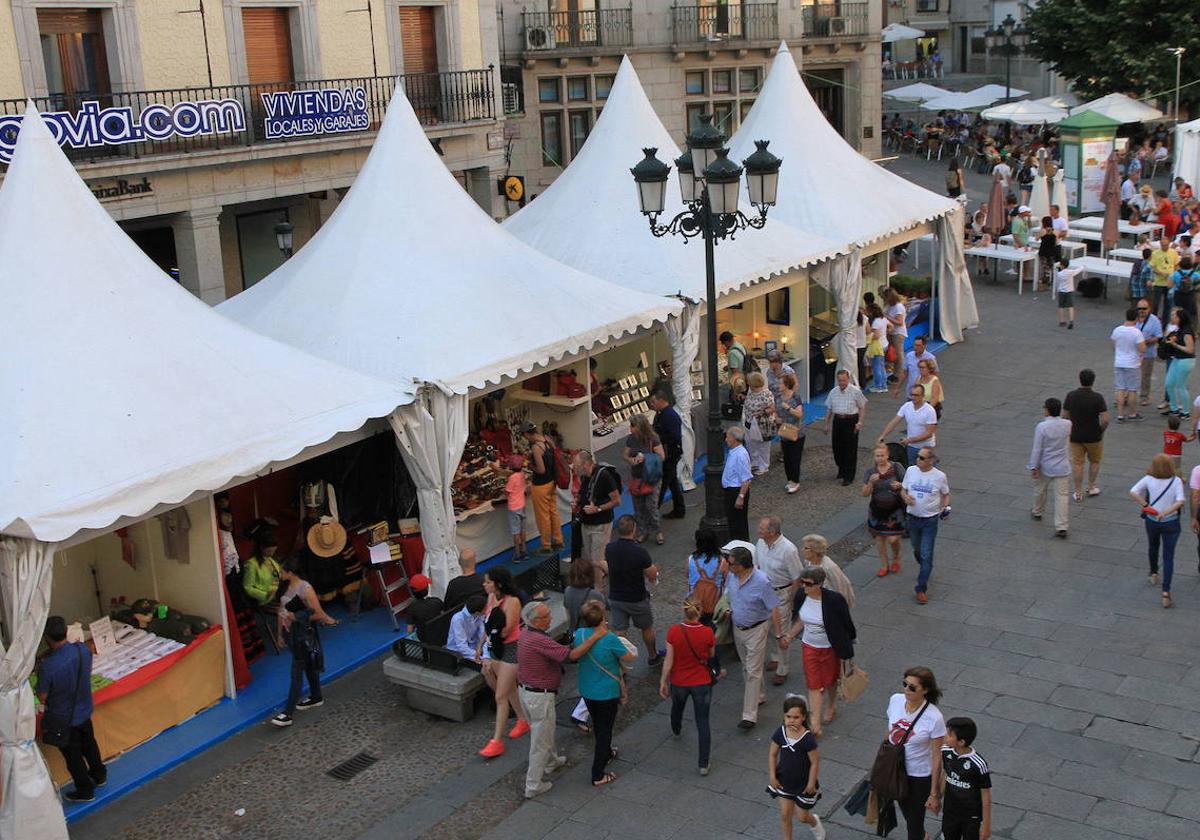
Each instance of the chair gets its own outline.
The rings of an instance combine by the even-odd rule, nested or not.
[[[1170,156],[1162,159],[1154,159],[1151,164],[1151,171],[1150,176],[1151,178],[1155,177],[1157,170],[1160,165],[1170,168],[1173,164],[1173,162]]]

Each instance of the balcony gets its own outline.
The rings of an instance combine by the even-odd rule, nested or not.
[[[623,9],[605,9],[546,12],[522,12],[522,46],[524,52],[544,52],[560,50],[585,50],[612,47],[627,47],[633,45],[632,7]]]
[[[805,38],[862,38],[870,35],[868,23],[869,7],[868,2],[836,2],[802,6],[802,17]]]
[[[322,138],[337,139],[378,129],[398,78],[421,124],[429,128],[495,120],[494,67],[484,69],[378,77],[366,77],[99,94],[52,95],[33,99],[35,105],[47,118],[70,160],[81,163],[269,146]],[[27,100],[0,100],[0,166],[9,161]]]
[[[672,7],[672,21],[673,43],[678,46],[695,43],[732,41],[737,42],[774,41],[778,39],[778,12],[776,3],[711,4]]]

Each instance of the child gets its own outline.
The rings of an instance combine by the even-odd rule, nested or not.
[[[1171,458],[1177,476],[1183,476],[1181,463],[1183,443],[1197,439],[1197,434],[1193,431],[1190,435],[1180,432],[1181,418],[1177,415],[1172,414],[1167,416],[1168,429],[1163,431],[1163,452]]]
[[[1048,290],[1053,282],[1055,266],[1061,255],[1058,237],[1053,227],[1053,220],[1049,215],[1042,218],[1042,226],[1039,233],[1038,262],[1038,274],[1034,282],[1033,292],[1038,292],[1043,280]]]
[[[1069,330],[1074,328],[1074,319],[1073,294],[1075,288],[1075,279],[1082,269],[1069,267],[1068,260],[1059,258],[1055,286],[1057,301],[1059,326],[1066,326]]]
[[[971,747],[977,733],[977,725],[968,717],[954,717],[945,722],[947,733],[941,751],[943,775],[939,781],[941,809],[943,813],[942,831],[944,840],[987,840],[991,835],[991,779],[987,764]]]
[[[826,833],[818,815],[811,811],[820,797],[818,778],[820,758],[816,738],[809,730],[809,713],[804,699],[796,695],[789,695],[783,703],[784,723],[771,737],[768,768],[769,776],[768,793],[779,802],[783,840],[792,840],[792,815],[810,827],[814,838],[824,840]]]
[[[524,473],[525,459],[523,455],[511,455],[507,462],[510,473],[505,485],[510,532],[513,539],[514,551],[513,562],[518,563],[528,559],[525,541],[525,518],[527,483]]]

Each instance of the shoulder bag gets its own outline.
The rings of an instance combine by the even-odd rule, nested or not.
[[[850,660],[842,662],[842,677],[838,685],[838,698],[845,702],[852,702],[864,693],[869,683],[869,678],[864,669],[855,665],[854,660]]]
[[[706,663],[710,678],[710,684],[714,684],[718,681],[720,672],[719,661],[715,655],[715,640],[714,643],[714,655],[705,660],[700,657],[693,646],[688,633],[681,623],[680,627],[686,643],[694,657],[697,661]]]
[[[69,744],[71,728],[71,719],[74,714],[80,683],[84,679],[82,654],[75,647],[77,654],[77,679],[66,718],[62,719],[52,716],[48,713],[43,715],[41,740],[44,744],[61,748]]]
[[[908,782],[905,757],[905,745],[928,706],[927,701],[916,716],[899,744],[892,744],[886,738],[878,749],[870,775],[872,789],[884,800],[903,801],[908,793]]]
[[[598,668],[606,675],[618,683],[620,692],[620,704],[623,705],[627,700],[627,690],[625,681],[623,676],[617,676],[613,674],[596,659],[589,650],[586,657]]]

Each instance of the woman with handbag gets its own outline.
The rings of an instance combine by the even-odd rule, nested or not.
[[[900,494],[901,484],[905,471],[899,463],[891,461],[887,446],[880,444],[873,449],[874,465],[865,472],[862,496],[870,499],[868,507],[868,529],[875,539],[881,563],[877,576],[882,577],[900,572],[901,538],[905,533],[905,504]]]
[[[801,638],[804,668],[814,735],[821,738],[823,724],[831,723],[836,717],[837,684],[842,670],[842,662],[853,660],[856,631],[846,599],[832,589],[825,588],[826,570],[816,566],[806,566],[799,578],[800,587],[794,596],[792,610],[793,624],[779,642],[785,649],[795,638]],[[823,702],[828,693],[828,703]]]
[[[634,516],[637,523],[637,542],[644,542],[653,533],[656,543],[662,545],[665,539],[661,529],[661,517],[658,501],[665,460],[665,450],[659,438],[654,433],[645,415],[637,414],[630,417],[630,433],[624,441],[623,459],[631,466],[631,479],[629,489],[634,507]]]
[[[271,723],[278,727],[287,727],[293,724],[293,714],[297,709],[304,710],[324,705],[319,674],[324,670],[324,659],[317,624],[333,626],[339,623],[323,611],[314,587],[300,577],[299,561],[290,557],[282,565],[280,579],[286,588],[280,598],[281,608],[278,615],[281,633],[293,655],[288,696],[285,710],[272,717]],[[310,695],[301,701],[300,696],[303,677],[307,677]]]
[[[919,375],[917,382],[925,387],[926,400],[934,407],[936,417],[940,422],[942,415],[942,407],[944,396],[944,391],[938,373],[936,362],[930,359],[923,359],[918,362]]]
[[[612,735],[618,710],[625,697],[625,687],[622,666],[633,662],[637,654],[629,650],[617,634],[609,633],[592,647],[579,662],[578,687],[591,716],[595,746],[591,772],[592,785],[597,787],[609,784],[617,779],[615,774],[606,770],[607,765],[617,757],[617,750],[612,747]],[[574,633],[574,647],[587,641],[605,619],[605,606],[597,601],[587,601],[580,610],[580,626]]]
[[[475,661],[490,670],[494,685],[496,708],[493,736],[478,753],[485,758],[494,758],[504,753],[503,728],[507,723],[510,709],[516,713],[518,721],[507,734],[510,739],[517,739],[531,730],[519,697],[517,679],[517,661],[518,640],[521,633],[519,592],[510,571],[503,567],[493,567],[486,572],[482,586],[487,594],[485,634],[476,653]],[[482,652],[484,643],[490,646],[491,659],[483,660]]]
[[[775,434],[775,401],[767,385],[766,377],[760,372],[754,371],[747,376],[748,390],[743,405],[743,425],[746,429],[745,444],[750,460],[752,472],[755,476],[764,474],[769,470],[771,441]]]
[[[786,478],[785,490],[789,495],[799,491],[800,472],[805,441],[805,432],[803,398],[798,386],[797,377],[792,373],[784,373],[780,379],[780,390],[775,402],[775,417],[781,424],[778,428]]]
[[[873,301],[866,306],[866,313],[870,323],[870,331],[865,356],[871,367],[872,375],[872,384],[868,391],[878,393],[887,392],[886,351],[888,344],[888,322],[882,310],[878,304]]]
[[[935,704],[940,700],[941,692],[931,671],[924,667],[913,667],[906,670],[903,677],[903,692],[892,695],[887,708],[889,730],[883,749],[902,746],[903,796],[896,799],[905,821],[908,840],[924,840],[926,836],[924,822],[926,809],[937,811],[941,801],[932,779],[940,779],[942,774],[941,748],[946,734],[945,718]]]
[[[670,724],[673,734],[678,737],[681,733],[683,713],[689,697],[692,702],[698,738],[700,776],[709,774],[711,739],[709,715],[712,698],[712,689],[716,680],[711,659],[715,651],[715,636],[712,629],[700,623],[701,607],[694,599],[688,598],[683,605],[683,622],[670,627],[666,637],[667,651],[660,681],[660,697],[671,700]]]
[[[1180,515],[1187,498],[1182,481],[1175,473],[1171,456],[1161,453],[1153,457],[1146,475],[1130,488],[1130,494],[1141,510],[1148,542],[1149,580],[1151,584],[1159,584],[1159,558],[1160,544],[1162,557],[1161,593],[1163,609],[1173,607],[1170,591],[1173,574],[1175,548],[1181,531]]]

